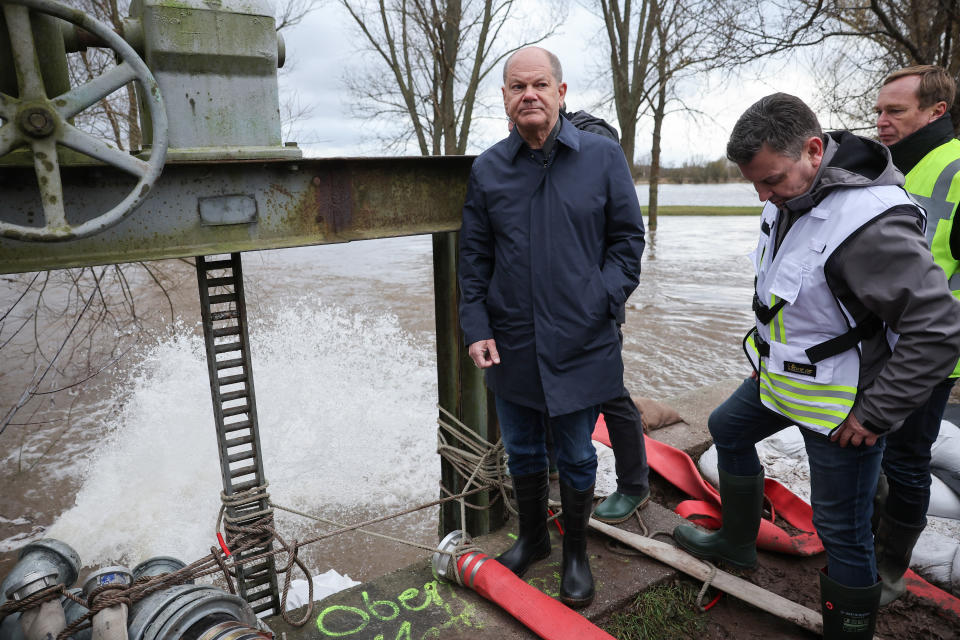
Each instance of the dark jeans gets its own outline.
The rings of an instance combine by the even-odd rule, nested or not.
[[[829,577],[848,587],[864,587],[876,584],[877,574],[871,527],[871,517],[882,452],[882,438],[872,447],[840,447],[825,436],[801,427],[810,464],[813,522],[826,550]],[[762,467],[756,452],[755,443],[793,424],[792,420],[770,410],[760,403],[756,381],[748,379],[709,417],[709,428],[718,450],[718,466],[728,474],[750,476],[760,474]]]
[[[945,406],[956,378],[948,378],[935,386],[929,399],[906,418],[900,429],[887,436],[882,461],[882,468],[887,478],[889,490],[885,508],[890,517],[900,522],[913,525],[924,525],[929,504],[931,480],[930,473],[931,447],[937,438]]]
[[[596,478],[597,459],[591,436],[599,414],[599,404],[565,415],[548,417],[542,412],[503,399],[499,396],[495,396],[497,412],[502,439],[508,456],[508,466],[512,476],[521,476],[548,470],[545,425],[548,421],[552,431],[554,448],[557,455],[557,464],[561,482],[579,491],[592,487]]]

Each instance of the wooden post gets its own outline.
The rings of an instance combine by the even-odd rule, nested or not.
[[[458,301],[457,267],[458,251],[458,232],[433,233],[433,252],[438,385],[439,404],[485,440],[492,443],[499,439],[499,430],[492,398],[485,386],[482,373],[473,363],[467,354],[459,324],[457,305]],[[480,536],[502,527],[505,513],[502,503],[496,503],[492,509],[467,509],[466,523],[460,523],[460,504],[453,501],[443,505],[440,510],[439,533],[441,538],[455,529],[464,529],[472,536]],[[441,484],[455,494],[463,489],[463,480],[448,462],[441,460]],[[481,492],[468,498],[471,504],[487,508],[496,492]]]

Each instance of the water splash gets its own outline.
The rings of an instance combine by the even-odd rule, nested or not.
[[[368,507],[394,508],[434,498],[439,464],[435,451],[436,381],[432,345],[416,344],[391,314],[351,314],[339,308],[305,300],[251,324],[252,357],[265,470],[274,502],[335,518]],[[174,555],[189,562],[207,554],[213,543],[221,485],[203,342],[193,327],[177,326],[170,336],[143,354],[141,363],[128,372],[127,386],[115,395],[120,410],[107,422],[99,451],[91,457],[75,506],[63,513],[45,534],[71,543],[89,567],[119,562],[135,563],[153,555]],[[296,521],[284,521],[285,533],[303,537]]]

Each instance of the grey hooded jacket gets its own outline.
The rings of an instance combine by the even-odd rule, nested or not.
[[[900,336],[892,352],[884,332],[878,332],[861,343],[860,391],[852,412],[871,431],[882,434],[897,429],[913,410],[927,400],[934,386],[950,374],[960,355],[960,303],[949,291],[943,270],[936,266],[924,236],[924,222],[916,210],[906,205],[892,208],[854,234],[831,257],[825,265],[826,278],[835,294],[861,325],[873,314]],[[787,224],[777,225],[784,231],[834,189],[896,184],[903,186],[903,175],[893,166],[888,149],[876,142],[845,132],[827,133],[823,162],[808,192],[785,203],[779,215],[787,217]]]

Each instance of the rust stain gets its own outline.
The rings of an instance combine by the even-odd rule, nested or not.
[[[325,223],[329,231],[336,234],[348,228],[352,224],[353,205],[351,177],[349,173],[333,169],[323,172],[314,177],[312,181],[315,193],[315,200],[317,207],[316,223],[321,225]]]

